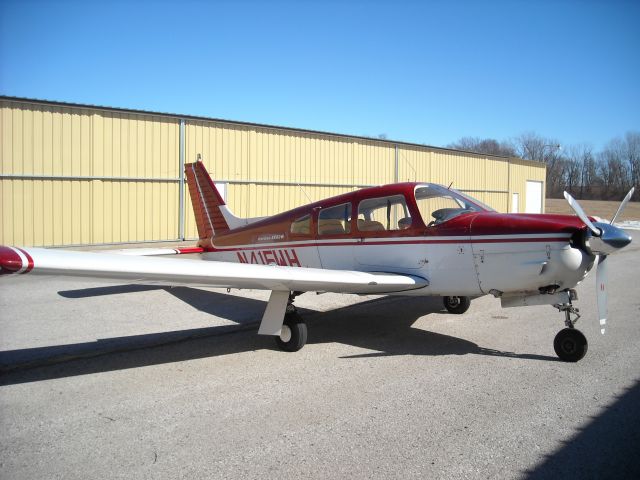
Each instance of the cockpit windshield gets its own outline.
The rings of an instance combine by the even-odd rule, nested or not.
[[[493,209],[474,199],[458,191],[433,184],[424,184],[416,187],[415,192],[415,197],[417,205],[425,225],[430,226],[438,225],[464,213],[484,211],[494,211]]]

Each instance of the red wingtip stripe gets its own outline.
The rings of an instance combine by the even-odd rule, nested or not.
[[[0,274],[26,273],[32,270],[34,265],[33,259],[25,250],[17,248],[2,246],[0,246]]]
[[[18,250],[24,254],[28,262],[26,270],[21,273],[28,273],[32,270],[34,266],[34,262],[32,257],[23,249],[15,247],[18,249],[16,250]]]
[[[179,247],[175,249],[179,254],[204,253],[204,249],[201,247],[197,247],[193,246],[195,247]]]
[[[11,274],[17,272],[23,268],[23,262],[20,256],[13,248],[4,246],[0,246],[0,274]]]

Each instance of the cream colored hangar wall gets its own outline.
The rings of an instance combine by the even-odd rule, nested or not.
[[[427,181],[444,185],[465,192],[501,212],[509,212],[509,173],[513,166],[507,158],[463,153],[441,149],[433,149],[426,147],[415,147],[401,146],[398,150],[398,173],[399,181]],[[544,169],[538,166],[536,170],[541,170],[544,178]],[[534,178],[538,179],[539,175]]]
[[[267,128],[238,126],[216,122],[186,121],[186,160],[191,163],[199,153],[214,182],[227,184],[227,203],[234,214],[244,217],[272,215],[301,205],[351,191],[360,187],[390,183],[394,181],[394,147],[377,141]],[[196,234],[192,210],[186,214],[186,232]]]
[[[0,130],[2,143],[0,165],[1,231],[0,240],[2,244],[36,246],[116,243],[178,238],[178,121],[149,116],[83,108],[58,107],[1,100]]]
[[[512,192],[518,193],[520,211],[524,211],[527,181],[545,181],[545,167],[536,163],[381,140],[174,115],[6,98],[0,99],[0,136],[2,143],[0,163],[0,244],[42,246],[139,242],[195,238],[197,234],[187,187],[181,189],[181,162],[192,162],[200,154],[214,181],[225,184],[227,204],[239,216],[271,215],[307,203],[362,187],[402,181],[428,181],[453,186],[470,194],[500,211],[511,211]]]
[[[519,212],[524,214],[527,203],[526,192],[526,185],[527,181],[534,181],[541,182],[542,202],[542,214],[545,210],[544,193],[546,190],[546,168],[541,168],[538,163],[519,159],[511,159],[510,163],[511,167],[509,179],[509,187],[511,194],[510,199],[513,193],[517,193],[519,198]],[[511,203],[509,208],[511,212]]]

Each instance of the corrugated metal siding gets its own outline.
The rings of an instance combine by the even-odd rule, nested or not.
[[[0,189],[0,244],[40,246],[170,240],[179,238],[179,164],[180,120],[175,116],[2,99],[0,103],[1,172]],[[396,146],[392,142],[260,126],[187,118],[185,122],[185,162],[193,162],[200,153],[214,180],[227,182],[227,202],[234,213],[244,217],[271,215],[302,204],[350,191],[359,186],[385,184],[395,181]],[[471,195],[501,211],[509,211],[511,192],[519,192],[521,209],[525,204],[525,180],[545,181],[545,167],[525,162],[403,144],[398,144],[398,181],[430,181],[469,191]],[[195,238],[197,234],[189,196],[185,188],[185,238]]]
[[[244,217],[272,215],[312,201],[348,192],[359,186],[389,183],[393,182],[394,147],[382,142],[301,133],[295,135],[287,131],[265,128],[249,127],[202,121],[186,121],[186,162],[193,162],[200,153],[206,166],[214,181],[249,181],[269,183],[247,185],[229,184],[227,188],[227,203],[234,214]],[[194,237],[196,230],[192,210],[186,212],[185,235]]]
[[[499,211],[507,212],[509,195],[507,188],[510,165],[503,159],[470,154],[461,155],[454,152],[445,152],[422,150],[415,148],[401,147],[398,153],[399,181],[419,181],[423,180],[448,186],[450,184],[456,189],[469,192],[469,194]],[[530,167],[535,170],[540,170],[540,167]]]
[[[122,181],[118,177],[178,179],[178,122],[154,117],[76,108],[40,106],[1,101],[2,175],[53,176],[58,178],[2,179],[1,242],[7,244],[44,246],[177,239],[178,181]],[[66,179],[60,177],[115,177],[111,179]]]
[[[228,180],[253,180],[270,182],[365,185],[393,182],[394,147],[381,142],[308,134],[293,135],[289,132],[269,129],[242,127],[211,122],[198,122],[188,121],[186,125],[186,162],[195,160],[197,154],[201,154],[213,178]]]

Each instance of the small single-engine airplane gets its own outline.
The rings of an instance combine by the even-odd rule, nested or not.
[[[271,217],[242,219],[233,215],[221,197],[201,161],[184,166],[200,238],[196,247],[121,250],[108,253],[78,252],[56,249],[0,247],[0,274],[33,273],[97,277],[158,284],[263,289],[272,291],[257,333],[275,336],[280,349],[297,352],[307,340],[307,325],[294,308],[294,297],[306,291],[423,296],[443,296],[444,307],[453,314],[463,314],[469,307],[471,298],[489,294],[501,299],[502,307],[550,304],[563,313],[566,327],[555,336],[554,349],[562,360],[576,362],[586,355],[587,338],[573,327],[580,315],[572,303],[577,297],[574,288],[597,263],[597,299],[602,334],[606,323],[607,256],[627,246],[632,239],[613,224],[633,194],[633,189],[627,194],[610,224],[589,219],[577,202],[565,191],[565,197],[578,216],[542,214],[501,214],[459,191],[429,183],[402,183],[358,190],[303,206]],[[178,261],[149,255],[200,254],[203,258]]]

